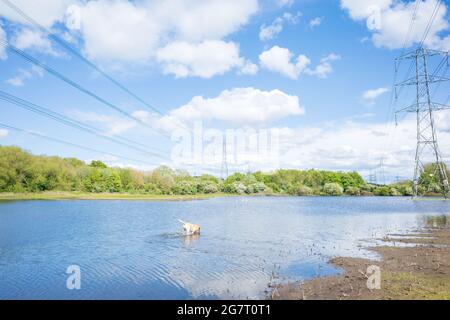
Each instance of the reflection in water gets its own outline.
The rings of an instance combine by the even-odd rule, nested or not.
[[[425,224],[423,224],[427,227],[432,228],[442,228],[450,226],[450,220],[448,215],[440,215],[438,216],[425,216],[423,217]]]
[[[33,201],[0,203],[0,298],[123,299],[262,298],[269,283],[304,279],[336,272],[327,262],[332,256],[375,257],[363,248],[389,234],[413,231],[421,224],[421,216],[432,225],[448,224],[447,214],[450,208],[450,202],[440,201],[415,202],[405,198],[351,198],[250,197],[246,198],[227,198],[185,202],[107,201]],[[67,290],[65,269],[72,264],[80,265],[82,276],[82,290]],[[202,227],[202,235],[184,236],[179,231],[179,218],[198,222]]]
[[[187,246],[191,246],[194,242],[198,240],[200,236],[199,234],[193,234],[191,235],[186,235],[182,238],[184,239],[184,244]]]

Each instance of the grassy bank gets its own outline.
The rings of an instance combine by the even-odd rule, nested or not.
[[[5,200],[132,200],[165,201],[171,201],[198,200],[222,197],[237,197],[241,196],[252,197],[264,196],[277,197],[291,197],[296,195],[274,193],[240,194],[234,194],[221,192],[206,194],[180,195],[161,195],[138,193],[107,193],[95,193],[72,191],[46,191],[42,192],[25,192],[21,193],[5,192],[0,192],[0,201]],[[450,201],[450,199],[445,199],[441,197],[436,197],[424,197],[411,199],[410,197],[404,197],[416,201],[441,201],[445,200]],[[303,195],[307,197],[318,197],[318,195]],[[342,195],[342,197],[349,197],[349,195]],[[350,196],[353,197],[360,197],[358,196]]]
[[[383,240],[392,243],[408,243],[417,245],[412,247],[386,246],[378,247],[370,249],[376,252],[383,258],[379,261],[345,257],[334,258],[329,262],[345,271],[341,275],[318,278],[302,283],[294,283],[282,285],[273,290],[272,299],[335,300],[430,300],[450,300],[450,224],[447,217],[443,216],[436,221],[431,221],[428,228],[415,235],[419,238],[388,238]],[[368,277],[366,270],[369,265],[379,266],[381,271],[381,289],[369,290],[366,285]]]
[[[160,201],[181,201],[194,200],[209,199],[211,198],[231,196],[231,195],[222,193],[189,195],[160,195],[142,194],[120,193],[94,193],[72,192],[53,192],[32,193],[0,193],[0,200],[137,200]]]

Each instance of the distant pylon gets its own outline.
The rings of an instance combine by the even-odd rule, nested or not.
[[[433,156],[433,161],[439,174],[439,182],[442,194],[447,197],[449,189],[448,180],[446,169],[439,150],[433,113],[438,110],[449,109],[450,107],[442,104],[436,103],[431,101],[430,90],[430,85],[437,82],[448,81],[450,79],[445,77],[436,75],[437,71],[430,75],[428,69],[428,57],[439,55],[444,55],[444,59],[448,60],[448,52],[426,49],[420,47],[414,51],[406,54],[395,60],[398,61],[408,59],[413,59],[415,63],[415,76],[400,83],[396,84],[396,88],[400,86],[416,86],[416,100],[414,104],[396,112],[411,112],[416,113],[417,129],[417,141],[413,182],[413,193],[416,198],[419,194],[419,189],[418,187],[421,174],[424,169],[424,163],[423,159],[425,151],[431,151]]]
[[[377,184],[377,180],[376,175],[375,173],[371,172],[369,176],[369,183],[372,184]]]
[[[384,165],[384,158],[382,157],[381,156],[380,161],[379,170],[380,184],[386,184],[385,172]]]
[[[223,146],[222,155],[221,174],[221,179],[226,179],[228,176],[228,170],[227,157],[226,138],[225,133],[223,136]]]

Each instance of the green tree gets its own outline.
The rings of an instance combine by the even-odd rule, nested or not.
[[[93,160],[90,164],[91,167],[104,169],[107,168],[107,165],[101,161],[97,160]]]
[[[111,192],[121,192],[122,190],[122,184],[120,176],[118,172],[114,171],[113,171],[111,172],[110,172],[106,180],[106,191]]]

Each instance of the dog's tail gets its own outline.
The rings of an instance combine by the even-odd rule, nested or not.
[[[186,224],[186,222],[180,219],[178,219],[179,222],[183,224]]]

